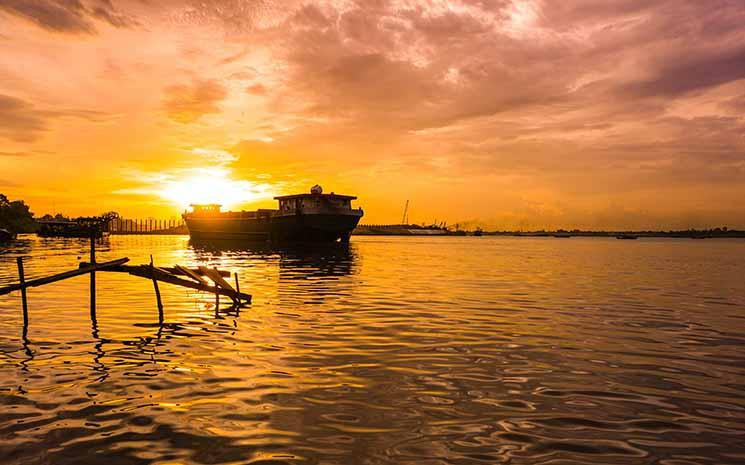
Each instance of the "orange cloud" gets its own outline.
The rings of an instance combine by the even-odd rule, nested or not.
[[[47,0],[4,0],[0,5],[0,9],[31,22],[42,28],[55,32],[92,34],[96,32],[94,20],[99,20],[105,22],[114,27],[129,27],[138,24],[134,19],[117,11],[110,0],[90,0],[86,1],[74,0],[59,2]]]
[[[170,118],[181,123],[190,123],[195,121],[204,115],[214,113],[220,112],[219,103],[227,97],[227,90],[218,82],[214,80],[196,80],[189,85],[185,84],[168,86],[165,90],[164,108]]]

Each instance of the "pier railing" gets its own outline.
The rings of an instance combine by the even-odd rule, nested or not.
[[[109,225],[109,232],[112,234],[189,234],[183,219],[157,219],[153,218],[143,219],[115,218]]]

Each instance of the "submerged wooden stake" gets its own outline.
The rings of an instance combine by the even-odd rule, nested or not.
[[[92,317],[95,312],[96,298],[96,287],[95,268],[90,273],[90,305]],[[92,266],[96,266],[95,251],[95,236],[91,234],[90,243],[90,262]]]
[[[27,324],[27,313],[28,309],[27,304],[27,296],[25,284],[25,279],[23,263],[22,257],[17,257],[17,264],[20,282],[21,286],[22,302],[24,320],[24,324]]]

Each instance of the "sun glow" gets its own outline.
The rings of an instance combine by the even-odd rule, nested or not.
[[[270,185],[266,184],[258,184],[243,180],[237,180],[231,179],[229,170],[222,168],[197,169],[183,178],[164,181],[164,187],[160,192],[160,196],[175,203],[185,210],[190,204],[201,204],[212,203],[221,204],[224,210],[235,208],[245,203],[251,202],[269,196]]]

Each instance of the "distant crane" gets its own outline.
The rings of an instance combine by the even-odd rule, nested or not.
[[[404,210],[402,218],[402,224],[408,224],[408,215],[407,217],[408,212],[409,200],[407,199],[406,201]]]

